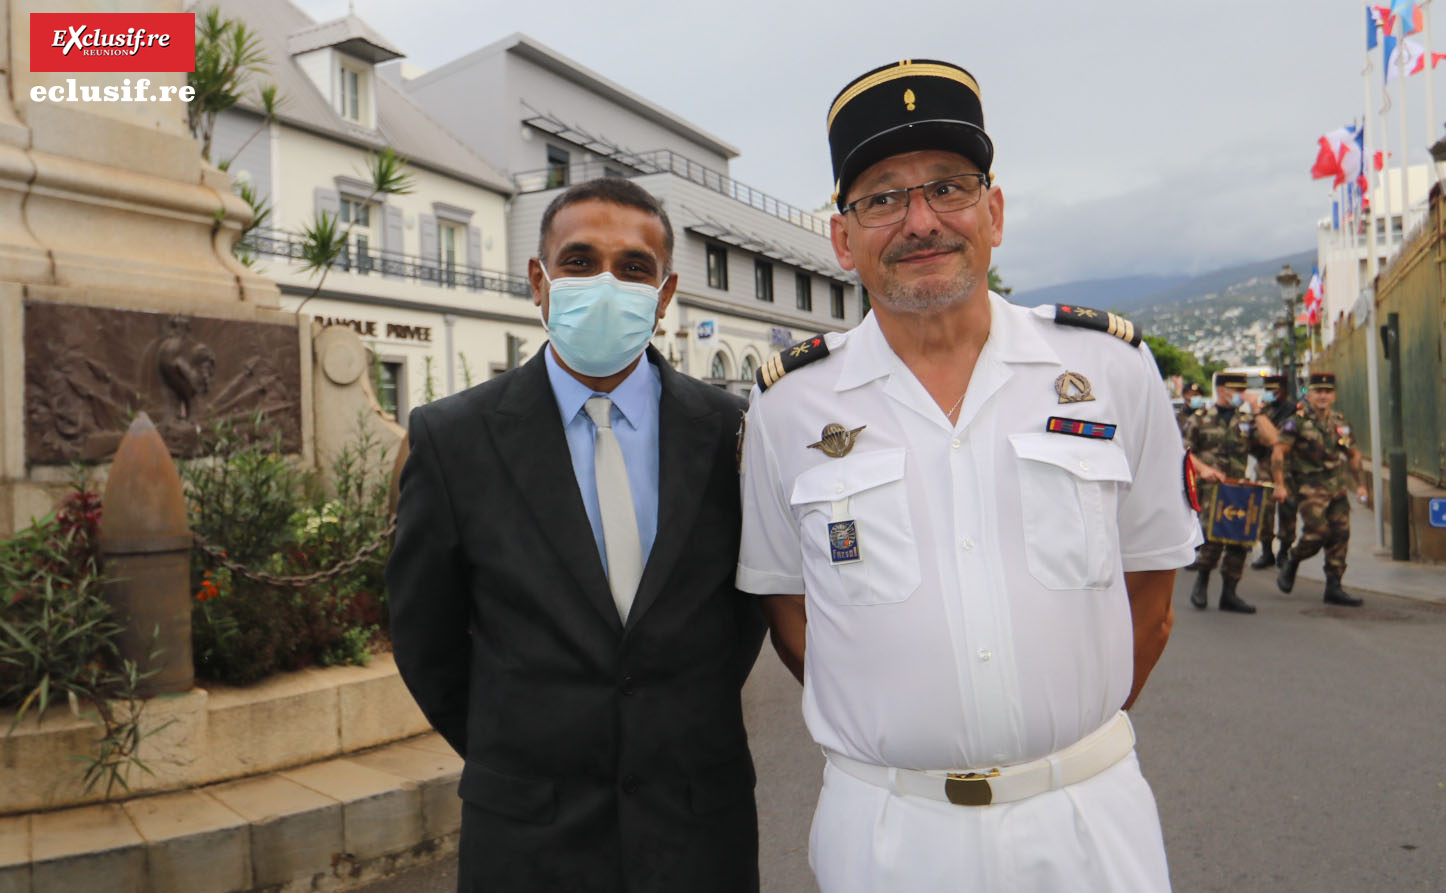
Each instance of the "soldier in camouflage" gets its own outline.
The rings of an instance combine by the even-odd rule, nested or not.
[[[1201,485],[1201,503],[1207,502],[1212,497],[1211,488],[1218,486],[1210,479],[1243,479],[1251,447],[1272,448],[1276,441],[1276,428],[1261,410],[1260,399],[1245,393],[1245,375],[1237,373],[1218,373],[1215,380],[1216,404],[1189,417],[1183,435],[1186,446],[1206,469]],[[1200,610],[1208,607],[1208,582],[1213,569],[1224,553],[1219,610],[1253,614],[1256,609],[1237,595],[1236,586],[1243,572],[1247,546],[1208,541],[1200,547],[1197,558],[1197,578],[1190,596],[1191,603]],[[1253,412],[1244,411],[1247,404]]]
[[[1359,477],[1361,461],[1348,421],[1332,408],[1336,398],[1334,373],[1311,373],[1307,397],[1308,409],[1302,409],[1285,421],[1274,453],[1275,497],[1278,502],[1291,497],[1284,478],[1286,471],[1293,477],[1303,530],[1278,573],[1277,586],[1283,592],[1291,592],[1299,563],[1324,548],[1326,583],[1323,600],[1331,605],[1359,606],[1363,600],[1342,590],[1341,579],[1345,571],[1351,509],[1347,492],[1353,482],[1359,499],[1366,499],[1366,490]]]
[[[1261,554],[1251,565],[1255,570],[1282,564],[1295,538],[1296,528],[1296,505],[1293,499],[1276,503],[1264,512],[1260,529]],[[1286,375],[1265,375],[1265,391],[1263,399],[1266,414],[1278,431],[1296,408],[1286,391]],[[1257,445],[1250,451],[1257,461],[1255,480],[1268,483],[1274,481],[1273,464],[1273,449]],[[1279,553],[1274,548],[1277,516],[1279,521]],[[1287,473],[1286,486],[1291,487],[1292,483]]]

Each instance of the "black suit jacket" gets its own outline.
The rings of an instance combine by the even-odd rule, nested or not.
[[[756,601],[733,588],[741,517],[735,452],[743,400],[675,372],[649,347],[661,376],[658,531],[625,627],[619,620],[584,509],[542,352],[519,369],[410,413],[410,454],[402,471],[396,537],[387,572],[394,652],[403,678],[429,721],[466,760],[459,791],[464,803],[459,882],[465,891],[743,891],[757,889],[757,840],[753,769],[742,719],[740,693],[765,631]]]

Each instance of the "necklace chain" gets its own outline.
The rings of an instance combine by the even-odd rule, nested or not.
[[[963,400],[967,393],[967,387],[965,392],[961,394],[950,409],[946,414],[946,418],[950,418],[951,422],[954,418],[954,414],[960,409]]]

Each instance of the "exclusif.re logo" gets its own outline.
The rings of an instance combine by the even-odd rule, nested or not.
[[[31,13],[30,18],[30,70],[37,72],[188,72],[194,70],[195,48],[195,13]]]

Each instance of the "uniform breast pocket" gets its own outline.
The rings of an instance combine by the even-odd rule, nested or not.
[[[806,589],[821,598],[841,605],[877,605],[901,602],[909,598],[920,584],[920,572],[904,478],[906,449],[902,448],[865,453],[829,460],[798,475],[789,501],[799,521]],[[853,521],[852,540],[831,538],[830,524]],[[846,556],[850,547],[858,550],[858,561],[834,562],[835,546]]]
[[[1010,440],[1016,455],[1027,562],[1031,575],[1048,589],[1096,589],[1109,587],[1115,577],[1119,551],[1116,515],[1120,488],[1131,483],[1132,475],[1123,450],[1111,441],[1064,437],[1048,433],[1011,434]]]

